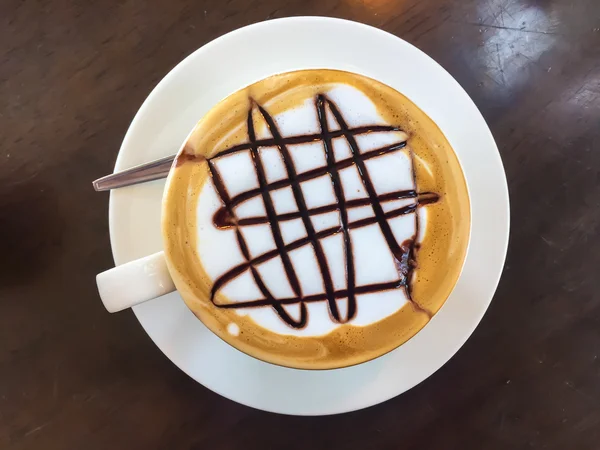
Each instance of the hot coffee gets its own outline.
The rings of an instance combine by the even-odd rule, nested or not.
[[[272,363],[301,368],[337,368],[362,362],[389,352],[416,334],[444,304],[460,274],[469,238],[470,214],[467,187],[455,153],[435,123],[406,97],[386,85],[357,74],[330,70],[306,70],[271,76],[233,94],[214,107],[196,126],[181,150],[167,182],[163,214],[163,232],[167,262],[176,285],[188,306],[212,331],[238,349]]]

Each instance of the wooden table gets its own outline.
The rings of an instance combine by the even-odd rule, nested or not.
[[[600,449],[600,156],[600,2],[596,0],[338,0],[168,1],[2,0],[0,10],[0,448],[13,450],[178,449],[560,449]],[[493,303],[477,331],[450,362],[418,387],[386,403],[357,413],[321,418],[284,417],[250,409],[217,396],[182,373],[151,343],[131,312],[109,315],[103,308],[96,292],[95,274],[112,265],[107,222],[108,195],[93,193],[90,181],[111,171],[120,143],[135,112],[155,84],[183,57],[221,34],[253,22],[290,15],[331,15],[362,21],[398,35],[431,55],[464,86],[491,125],[506,168],[512,203],[512,232],[507,264]]]

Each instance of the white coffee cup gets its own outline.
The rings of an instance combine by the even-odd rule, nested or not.
[[[169,173],[162,199],[162,230],[164,250],[98,274],[97,283],[101,299],[109,312],[120,311],[178,289],[187,306],[211,331],[240,350],[265,361],[289,367],[308,369],[329,369],[358,364],[385,354],[405,342],[428,322],[448,296],[459,274],[468,241],[468,195],[458,160],[449,161],[453,151],[431,119],[398,92],[381,83],[358,74],[326,69],[316,69],[279,74],[246,87],[216,105],[196,126],[183,145]],[[414,147],[407,144],[411,134],[435,136],[436,148],[447,156],[445,179],[453,180],[456,190],[448,194],[458,209],[451,215],[444,208],[427,220],[419,219],[419,209],[441,199],[439,193],[418,190],[417,171],[426,180],[434,178],[435,168],[443,167],[436,156],[417,167],[414,154],[438,155],[418,139]],[[410,285],[421,280],[430,281],[426,307],[414,295]],[[398,115],[382,99],[393,102],[420,125],[397,126]],[[413,274],[416,246],[430,255]],[[446,227],[451,227],[453,239],[461,241],[450,248],[442,238],[425,240],[424,236],[450,236]],[[451,263],[440,277],[439,261]],[[460,227],[453,222],[455,216],[463,219]],[[439,189],[437,178],[428,185]],[[277,92],[277,101],[270,99],[271,92]]]

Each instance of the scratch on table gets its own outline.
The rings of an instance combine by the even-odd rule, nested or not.
[[[520,55],[529,61],[533,64],[538,67],[540,67],[538,61],[533,59],[530,57],[519,51],[516,53]]]
[[[36,433],[40,431],[44,428],[48,426],[51,422],[52,421],[49,421],[45,423],[32,429],[26,432],[23,436],[26,437]]]
[[[517,32],[537,34],[550,35],[562,36],[566,36],[565,34],[561,33],[547,31],[535,30],[530,30],[519,28],[506,26],[487,24],[478,22],[460,21],[453,21],[451,22],[467,25],[480,27],[484,27],[502,30],[517,31]]]
[[[409,12],[422,2],[419,1],[419,0],[415,2],[412,5],[404,11],[403,14],[405,14]]]
[[[486,76],[495,83],[499,86],[502,87],[502,84],[497,80],[489,74],[488,73],[484,73],[484,76]]]
[[[556,247],[556,244],[552,241],[546,238],[542,235],[540,235],[541,239],[548,245],[552,247]]]
[[[430,17],[425,17],[415,23],[410,29],[406,30],[406,32],[407,34],[411,32],[419,27],[428,21]]]
[[[414,39],[415,40],[416,40],[425,35],[433,30],[438,28],[440,24],[436,24],[415,36]]]
[[[498,6],[514,21],[516,21],[515,17],[511,14],[507,8],[502,5]]]
[[[500,53],[500,49],[499,44],[496,44],[496,51],[498,62],[498,67],[500,71],[503,85],[506,86],[506,78],[505,76],[501,58]]]
[[[583,397],[587,400],[592,400],[591,396],[590,396],[582,391],[575,387],[573,383],[567,380],[565,380],[564,383],[565,385],[578,394]]]

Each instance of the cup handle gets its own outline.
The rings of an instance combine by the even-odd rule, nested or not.
[[[105,308],[111,313],[119,311],[172,292],[176,289],[168,270],[163,251],[130,262],[108,270],[97,275],[96,279],[99,293]]]

